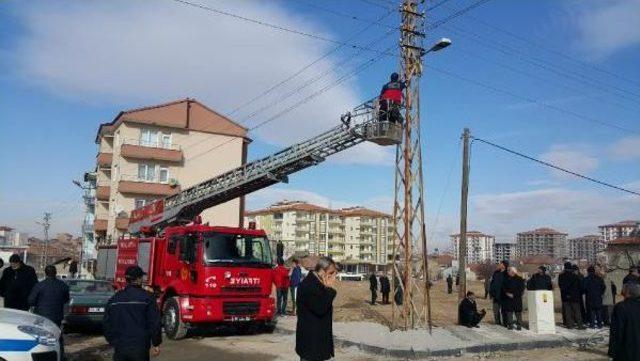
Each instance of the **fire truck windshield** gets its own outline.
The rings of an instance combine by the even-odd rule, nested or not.
[[[216,263],[253,264],[271,267],[272,263],[271,257],[271,253],[268,240],[264,237],[256,237],[236,234],[216,233],[204,233],[203,238],[205,257],[205,263]]]

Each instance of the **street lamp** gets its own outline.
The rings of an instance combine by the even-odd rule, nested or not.
[[[449,38],[445,38],[443,37],[427,51],[424,53],[435,52],[441,50],[451,45],[452,43],[450,39]]]

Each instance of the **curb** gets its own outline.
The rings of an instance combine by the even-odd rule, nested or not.
[[[502,344],[491,344],[477,345],[466,347],[458,347],[449,349],[431,350],[397,349],[392,349],[338,338],[334,336],[334,342],[336,346],[347,348],[348,347],[354,347],[366,353],[389,357],[409,359],[418,359],[432,357],[452,357],[461,356],[468,353],[473,354],[498,352],[499,351],[506,351],[527,350],[543,348],[553,348],[581,344],[591,339],[591,336],[580,337],[572,340],[564,338],[560,338],[556,340],[544,340],[525,342],[518,342]],[[275,332],[279,334],[292,335],[296,331],[288,329],[276,328]]]

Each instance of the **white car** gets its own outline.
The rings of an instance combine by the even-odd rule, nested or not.
[[[28,312],[4,308],[0,308],[0,361],[60,361],[59,352],[59,345],[60,329],[51,321],[43,317]]]

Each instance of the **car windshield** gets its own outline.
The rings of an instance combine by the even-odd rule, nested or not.
[[[217,233],[204,233],[203,237],[205,257],[205,261],[209,263],[221,262],[228,263],[253,263],[267,265],[271,266],[271,254],[268,241],[265,237],[259,237],[233,234]]]
[[[67,281],[68,286],[71,293],[110,293],[115,291],[112,285],[106,282],[102,282],[86,281],[79,280],[77,281]]]

